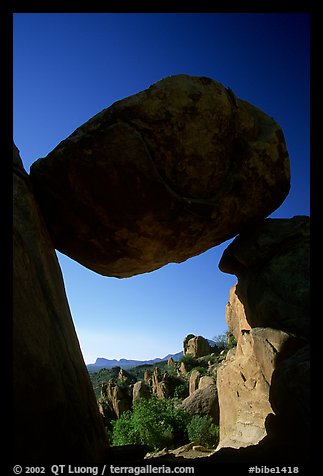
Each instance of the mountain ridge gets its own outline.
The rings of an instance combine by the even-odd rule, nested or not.
[[[86,366],[89,371],[96,371],[102,368],[110,368],[118,366],[124,369],[124,370],[129,369],[138,365],[152,365],[167,360],[172,357],[174,361],[178,361],[183,355],[183,351],[181,351],[173,354],[167,354],[165,357],[145,360],[141,360],[129,359],[122,358],[118,360],[116,359],[108,359],[100,357],[97,358],[94,364],[87,364]],[[208,338],[207,340],[211,346],[215,346],[216,342]]]
[[[158,358],[146,360],[140,360],[126,359],[122,358],[118,360],[116,359],[97,358],[95,363],[87,365],[88,370],[96,370],[100,368],[111,368],[115,366],[118,366],[124,369],[128,369],[135,366],[140,365],[151,365],[167,360],[171,357],[177,362],[183,355],[183,351],[177,353],[173,354],[169,354],[162,358]]]

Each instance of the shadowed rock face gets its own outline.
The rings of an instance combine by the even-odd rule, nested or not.
[[[181,262],[210,248],[237,234],[242,228],[260,218],[266,217],[280,205],[288,194],[290,181],[288,156],[281,128],[274,120],[252,105],[237,98],[221,84],[209,78],[178,75],[161,80],[143,92],[117,102],[92,118],[61,143],[45,158],[40,159],[31,166],[31,180],[54,244],[57,249],[94,271],[107,276],[126,277],[154,270],[170,262]]]
[[[65,293],[63,280],[52,243],[32,193],[28,176],[24,170],[19,155],[18,149],[14,146],[13,205],[14,217],[13,226],[13,271],[14,283],[13,306],[13,337],[14,341],[13,356],[13,418],[14,460],[21,463],[52,464],[56,461],[62,463],[80,462],[93,464],[104,460],[107,445],[105,431],[99,415],[93,391],[77,339]]]
[[[309,337],[309,273],[310,219],[306,216],[296,216],[290,219],[266,219],[242,233],[232,242],[224,252],[219,264],[221,270],[228,273],[235,274],[238,278],[236,293],[244,306],[248,323],[252,327],[270,327],[294,334],[300,337]]]

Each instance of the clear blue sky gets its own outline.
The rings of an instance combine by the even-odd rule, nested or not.
[[[291,162],[291,190],[283,205],[270,216],[286,218],[309,213],[309,168],[310,162],[309,131],[309,14],[304,14],[188,13],[166,14],[159,13],[79,14],[20,14],[14,14],[14,138],[27,172],[34,161],[47,155],[54,147],[95,114],[116,101],[145,89],[163,77],[180,73],[208,76],[231,88],[237,96],[250,102],[274,118],[283,127]],[[146,359],[164,356],[182,350],[182,339],[189,333],[211,338],[226,331],[225,310],[230,287],[236,282],[235,276],[224,274],[217,267],[227,242],[181,264],[170,264],[154,272],[122,280],[99,276],[58,252],[72,315],[86,363],[93,363],[97,357]]]

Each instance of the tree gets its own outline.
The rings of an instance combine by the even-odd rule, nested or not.
[[[219,427],[213,423],[212,418],[207,415],[194,415],[191,419],[187,426],[188,435],[189,441],[194,442],[200,445],[207,447],[214,447],[218,444],[219,436]]]
[[[213,337],[212,340],[216,343],[216,347],[217,345],[219,351],[226,350],[228,350],[236,345],[236,341],[234,335],[229,331],[228,331],[224,333]]]
[[[166,447],[170,448],[187,442],[187,425],[190,418],[187,412],[183,409],[179,408],[177,399],[157,399],[154,395],[148,400],[140,400],[134,403],[133,412],[124,412],[119,419],[113,422],[112,441],[112,445],[137,444],[146,444],[153,450],[161,449]]]

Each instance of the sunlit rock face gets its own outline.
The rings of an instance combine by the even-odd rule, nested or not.
[[[220,446],[241,447],[262,442],[261,446],[281,455],[287,454],[305,458],[309,450],[310,368],[309,319],[309,269],[310,219],[306,216],[296,216],[290,219],[266,219],[242,232],[226,249],[219,264],[222,271],[234,274],[238,277],[238,283],[231,290],[226,312],[227,322],[237,341],[237,349],[229,354],[217,370],[217,382],[220,410]],[[302,438],[298,434],[298,427],[302,427]]]
[[[44,158],[38,160],[31,167],[31,180],[55,247],[62,252],[94,271],[107,276],[126,277],[151,271],[171,262],[181,262],[228,239],[256,220],[267,216],[279,206],[288,194],[290,185],[289,160],[282,130],[275,120],[247,102],[236,97],[230,89],[209,78],[178,75],[163,79],[142,92],[117,102],[101,112],[80,127]]]
[[[51,240],[33,194],[28,176],[23,168],[18,149],[14,146],[13,203],[13,399],[13,425],[12,432],[14,460],[23,463],[43,464],[80,462],[93,464],[104,460],[107,448],[106,434],[97,407],[95,397],[83,359],[67,302],[62,276]]]
[[[214,352],[215,348],[210,345],[207,339],[202,336],[195,336],[192,334],[186,336],[183,343],[183,355],[190,355],[197,358],[208,355]]]

